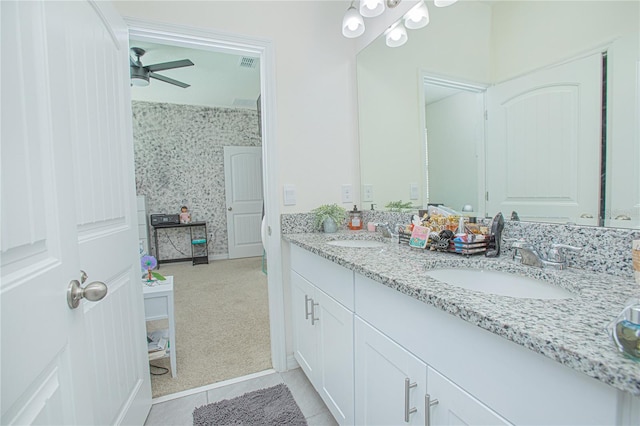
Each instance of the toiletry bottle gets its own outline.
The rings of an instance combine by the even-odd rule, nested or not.
[[[349,228],[352,230],[358,230],[362,229],[362,212],[358,210],[356,205],[355,204],[353,210],[349,212],[350,218],[349,224]]]

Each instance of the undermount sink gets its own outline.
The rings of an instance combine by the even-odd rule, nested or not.
[[[328,241],[327,244],[335,246],[343,247],[356,248],[375,248],[382,247],[386,244],[380,241],[366,240],[335,240],[333,241]]]
[[[547,299],[565,299],[574,297],[575,295],[568,291],[558,286],[543,281],[506,272],[481,269],[450,269],[438,269],[427,271],[427,275],[439,281],[455,286],[467,289],[493,294],[518,298]]]

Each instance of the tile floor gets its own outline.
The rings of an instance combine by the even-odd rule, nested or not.
[[[295,400],[305,417],[309,426],[320,425],[338,425],[335,420],[300,368],[282,373],[275,372],[266,375],[172,400],[153,405],[145,423],[146,426],[175,425],[187,426],[193,424],[192,411],[197,407],[225,399],[230,399],[255,390],[274,386],[280,383],[285,383],[290,390]]]

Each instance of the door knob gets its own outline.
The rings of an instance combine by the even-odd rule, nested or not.
[[[232,211],[232,207],[228,207],[228,211]]]
[[[77,280],[72,280],[69,285],[67,293],[67,301],[70,309],[74,309],[78,307],[81,300],[84,298],[90,301],[98,301],[102,299],[106,296],[108,289],[105,283],[99,281],[95,281],[82,288],[80,282]],[[81,278],[86,281],[86,274]]]

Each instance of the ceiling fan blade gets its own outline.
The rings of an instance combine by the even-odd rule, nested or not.
[[[161,63],[145,66],[151,72],[164,70],[184,67],[189,66],[194,66],[193,62],[187,59],[181,60]]]
[[[158,80],[178,86],[184,88],[190,87],[190,85],[176,80],[162,75],[151,72],[149,74],[150,79],[151,78],[158,79]]]

